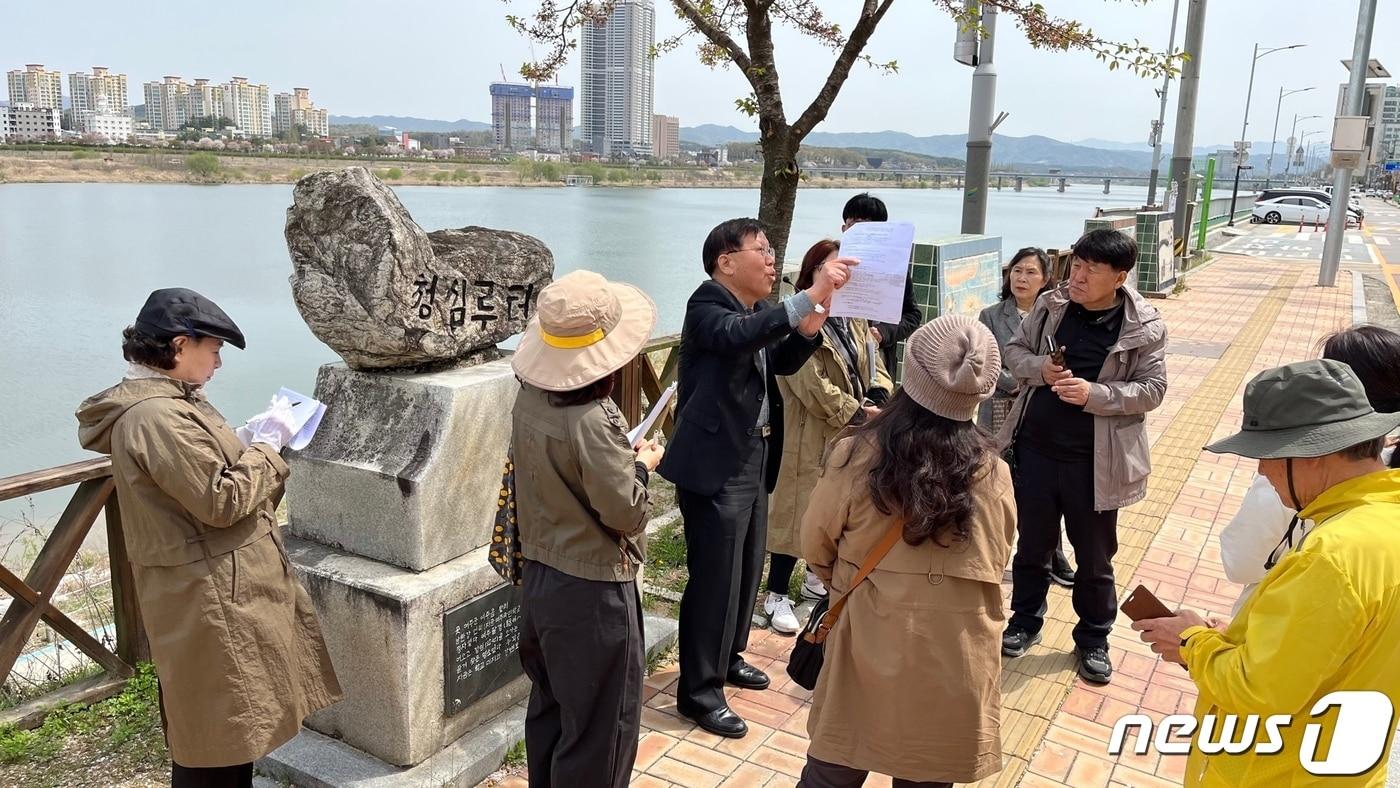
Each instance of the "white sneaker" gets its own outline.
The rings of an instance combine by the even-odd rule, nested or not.
[[[791,601],[784,595],[769,592],[764,604],[765,613],[769,618],[769,625],[774,631],[784,634],[794,634],[802,628],[794,613]]]
[[[828,592],[825,586],[815,574],[808,570],[805,575],[804,583],[800,591],[802,598],[812,600],[819,600],[827,598]]]

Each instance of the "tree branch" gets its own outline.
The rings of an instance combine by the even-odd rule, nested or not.
[[[672,6],[714,45],[724,50],[735,64],[740,68],[751,85],[755,83],[751,73],[752,63],[749,56],[729,34],[703,15],[689,0],[671,0]]]
[[[842,48],[823,86],[811,103],[794,124],[792,128],[794,135],[799,142],[818,124],[824,120],[831,106],[848,76],[853,65],[859,58],[874,31],[892,4],[893,0],[880,0],[878,7],[875,0],[865,0],[860,18]]]

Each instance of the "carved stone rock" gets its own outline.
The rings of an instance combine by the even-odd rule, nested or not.
[[[553,256],[537,238],[514,232],[473,226],[424,233],[391,190],[361,166],[304,176],[296,185],[284,232],[294,269],[290,280],[296,305],[313,333],[357,370],[400,369],[446,366],[472,358],[525,328],[540,290],[553,279]]]

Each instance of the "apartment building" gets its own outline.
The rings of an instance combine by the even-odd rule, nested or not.
[[[322,137],[329,136],[328,110],[316,108],[309,96],[309,88],[295,88],[293,93],[280,93],[275,95],[272,127],[274,134],[287,134],[300,125],[308,134]]]
[[[23,70],[12,70],[7,73],[8,93],[8,101],[11,107],[20,104],[26,104],[33,108],[62,110],[62,74],[58,71],[45,69],[42,64],[27,64]]]
[[[94,66],[90,75],[79,72],[69,74],[69,86],[70,110],[76,120],[83,113],[95,113],[116,116],[130,116],[128,97],[127,75],[123,74],[113,74],[106,67]]]
[[[652,127],[653,157],[659,161],[673,161],[679,158],[680,150],[679,130],[680,126],[679,118],[675,116],[653,115]]]
[[[157,130],[169,132],[178,131],[191,117],[188,112],[188,95],[190,86],[178,76],[166,75],[161,82],[148,82],[143,85],[145,104],[145,117],[150,126]]]
[[[654,101],[654,73],[651,52],[655,37],[655,10],[652,0],[618,0],[603,23],[586,21],[580,30],[581,82],[580,116],[581,142],[585,149],[607,158],[648,158],[653,154],[652,121]]]
[[[573,105],[574,91],[573,87],[549,86],[540,86],[535,89],[536,147],[541,150],[551,152],[567,152],[573,149]]]
[[[39,107],[26,103],[17,103],[0,109],[0,139],[11,143],[29,141],[56,140],[61,136],[62,128],[61,110],[54,107]]]

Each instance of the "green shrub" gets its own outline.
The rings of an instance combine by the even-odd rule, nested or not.
[[[71,159],[78,160],[93,159],[98,157],[98,152],[87,150],[77,150],[72,153]]]
[[[432,180],[437,183],[443,183],[449,180],[451,174],[447,172],[440,172],[433,173]]]
[[[220,172],[220,166],[218,158],[215,154],[207,152],[199,152],[188,155],[186,163],[189,171],[193,174],[200,177],[212,177]]]
[[[397,180],[403,177],[403,171],[397,167],[393,167],[385,171],[384,177],[390,180]]]
[[[626,170],[618,168],[610,168],[607,172],[607,181],[611,183],[626,183],[629,179],[629,175]]]
[[[467,180],[469,176],[468,171],[464,168],[459,167],[452,172],[451,179],[455,182],[459,182]]]

